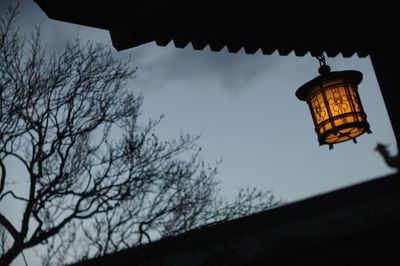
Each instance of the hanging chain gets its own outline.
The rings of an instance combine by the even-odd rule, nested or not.
[[[318,59],[320,66],[322,66],[326,65],[326,60],[324,55],[322,54],[318,56],[315,57]]]
[[[331,70],[329,66],[327,64],[326,66],[326,61],[325,57],[322,52],[322,54],[318,56],[315,57],[318,59],[320,66],[318,70],[318,72],[322,75],[328,74],[330,71]]]

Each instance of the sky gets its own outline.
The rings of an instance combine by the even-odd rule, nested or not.
[[[176,137],[182,132],[202,136],[198,142],[202,149],[202,158],[212,164],[222,159],[217,178],[221,183],[221,193],[231,199],[239,187],[250,186],[273,191],[276,197],[288,203],[390,174],[395,171],[386,166],[382,158],[374,149],[378,142],[388,144],[391,154],[397,153],[395,139],[370,59],[357,57],[345,58],[341,56],[326,59],[332,70],[357,70],[363,72],[363,80],[359,86],[359,93],[373,133],[359,136],[357,145],[350,141],[336,145],[332,151],[326,146],[319,146],[307,104],[296,98],[295,91],[303,84],[318,75],[318,61],[309,54],[299,58],[292,53],[287,56],[264,55],[259,51],[253,55],[246,55],[243,50],[236,54],[229,53],[225,48],[220,52],[211,52],[208,47],[201,51],[193,50],[190,43],[185,49],[175,48],[172,42],[165,47],[159,47],[154,42],[120,52],[113,49],[116,58],[127,58],[130,54],[132,65],[139,67],[136,76],[129,84],[134,92],[140,93],[145,97],[142,109],[143,121],[165,115],[156,133],[166,139]],[[100,41],[112,47],[110,37],[107,31],[51,20],[44,13],[32,0],[22,0],[18,24],[28,35],[37,25],[41,27],[43,40],[49,51],[62,49],[66,42],[78,37],[84,40]],[[0,0],[1,11],[7,6],[7,0]]]

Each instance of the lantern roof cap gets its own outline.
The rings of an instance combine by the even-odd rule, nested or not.
[[[304,84],[296,91],[296,95],[299,100],[306,101],[307,97],[311,91],[315,88],[315,86],[321,85],[324,81],[334,80],[340,78],[350,83],[357,85],[361,82],[363,76],[361,72],[354,70],[347,70],[343,71],[335,71],[327,73],[320,75],[315,78]]]

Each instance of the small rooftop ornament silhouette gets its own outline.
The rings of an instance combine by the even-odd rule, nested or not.
[[[400,169],[400,154],[399,154],[395,156],[390,156],[390,154],[388,150],[387,149],[388,145],[385,145],[381,143],[378,143],[375,149],[375,151],[378,151],[388,166],[393,168],[397,168],[398,172]]]
[[[296,92],[296,96],[302,101],[306,101],[309,106],[320,145],[329,145],[329,149],[333,149],[333,144],[344,142],[350,140],[357,144],[356,138],[365,132],[372,133],[358,93],[357,85],[362,81],[362,72],[352,70],[331,72],[330,67],[326,64],[325,57],[322,55],[317,57],[320,63],[319,76],[301,86]]]

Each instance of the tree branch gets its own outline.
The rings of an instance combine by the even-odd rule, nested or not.
[[[17,240],[21,239],[21,235],[20,234],[8,219],[0,213],[0,224],[2,224],[7,230],[14,239],[14,240],[18,241]]]
[[[3,191],[5,186],[6,173],[6,169],[5,165],[4,165],[2,160],[0,158],[0,171],[1,169],[0,175],[1,173],[0,182],[0,196]],[[1,201],[1,197],[0,199]]]
[[[0,202],[7,194],[11,194],[13,198],[14,198],[18,200],[24,201],[25,202],[29,202],[28,199],[26,199],[22,197],[16,196],[13,191],[8,191],[6,192],[0,196]]]

